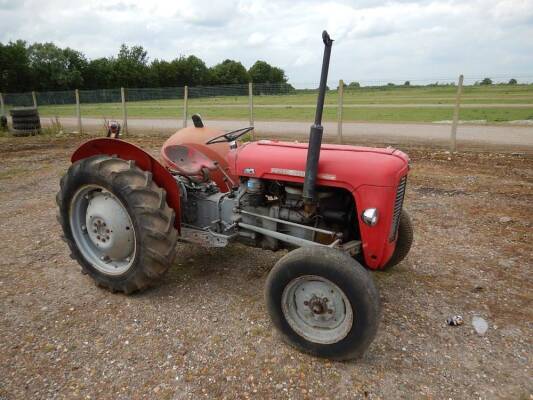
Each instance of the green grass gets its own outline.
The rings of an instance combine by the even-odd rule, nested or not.
[[[451,86],[439,87],[404,87],[362,88],[354,90],[345,90],[344,101],[345,106],[343,114],[345,121],[426,122],[452,119],[453,111],[451,107],[455,101],[456,88]],[[462,108],[460,115],[461,120],[487,120],[487,122],[502,122],[521,119],[533,119],[533,85],[494,85],[492,86],[466,86],[463,91],[462,104],[486,104],[489,108]],[[310,121],[313,117],[316,100],[316,91],[299,91],[290,95],[254,96],[254,116],[256,120]],[[205,118],[248,120],[248,98],[244,96],[222,96],[220,97],[189,99],[189,114],[199,112]],[[154,100],[127,103],[128,116],[134,118],[174,118],[181,119],[183,114],[183,100]],[[83,117],[122,118],[121,104],[117,103],[94,103],[81,105]],[[40,106],[40,114],[45,117],[57,116],[62,117],[75,117],[75,105]],[[323,119],[332,121],[337,119],[337,90],[329,90],[326,96],[326,106]],[[490,107],[490,104],[522,105],[529,104],[531,108],[510,107],[506,108]],[[378,108],[358,108],[357,104],[374,105],[386,105]],[[448,108],[430,107],[443,104],[451,106]],[[389,104],[394,105],[404,105],[400,108],[385,107]],[[429,105],[425,107],[409,106],[415,104]]]

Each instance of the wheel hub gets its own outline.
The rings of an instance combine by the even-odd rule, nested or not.
[[[124,208],[115,197],[106,192],[94,192],[90,198],[86,213],[86,221],[89,237],[95,246],[102,250],[105,256],[111,260],[121,260],[126,258],[133,250],[134,241],[133,232],[128,214]]]
[[[327,302],[328,304],[329,299],[326,297],[320,298],[315,295],[313,295],[310,301],[304,301],[304,305],[308,306],[314,314],[318,315],[325,314],[332,314],[335,310],[328,308]]]
[[[351,328],[353,321],[353,312],[350,304],[342,290],[332,282],[323,277],[307,275],[295,279],[288,284],[284,290],[282,297],[282,309],[287,321],[295,331],[307,339],[317,343],[334,343],[344,338]]]
[[[98,269],[107,274],[114,275],[121,274],[128,270],[134,258],[135,250],[135,231],[130,217],[125,207],[116,196],[102,188],[95,185],[90,185],[79,190],[73,198],[71,205],[70,222],[73,235],[78,247],[86,259]]]

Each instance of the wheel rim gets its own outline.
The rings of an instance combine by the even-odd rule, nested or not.
[[[305,339],[315,343],[328,344],[336,343],[346,337],[351,329],[353,322],[353,313],[351,305],[343,291],[335,284],[324,277],[312,275],[306,275],[293,279],[285,288],[282,295],[282,310],[285,318],[293,330]]]
[[[98,270],[107,275],[120,275],[126,272],[133,264],[136,252],[136,234],[131,218],[125,207],[117,197],[103,187],[96,185],[87,185],[79,189],[72,198],[70,209],[69,221],[72,234],[78,248],[86,260]]]

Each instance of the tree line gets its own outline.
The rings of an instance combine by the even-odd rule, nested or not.
[[[207,67],[204,61],[194,55],[178,57],[170,61],[157,59],[150,61],[146,50],[141,46],[129,46],[122,44],[116,56],[89,59],[81,52],[68,47],[61,48],[52,43],[36,43],[29,45],[25,41],[20,40],[6,44],[0,43],[0,92],[48,91],[80,89],[102,89],[122,87],[163,87],[190,86],[255,83],[287,83],[287,77],[282,69],[259,60],[248,70],[238,61],[227,59],[211,67]]]

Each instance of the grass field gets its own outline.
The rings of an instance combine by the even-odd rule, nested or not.
[[[362,88],[354,90],[345,90],[343,116],[345,121],[406,122],[431,122],[452,119],[456,88],[452,86],[439,87],[396,87]],[[495,85],[491,86],[465,86],[462,98],[461,120],[485,120],[490,123],[495,123],[516,120],[533,119],[533,85]],[[294,94],[284,95],[254,95],[254,120],[267,120],[307,121],[313,118],[316,99],[316,91],[298,91]],[[188,108],[189,114],[200,113],[205,119],[248,119],[248,96],[220,96],[189,99]],[[127,102],[128,117],[137,118],[183,118],[183,100],[152,100]],[[91,103],[82,105],[82,115],[87,117],[120,118],[122,114],[120,103]],[[57,116],[62,117],[75,116],[75,105],[54,105],[40,107],[40,114],[45,117]],[[331,90],[327,93],[324,120],[335,120],[337,116],[337,90]]]

